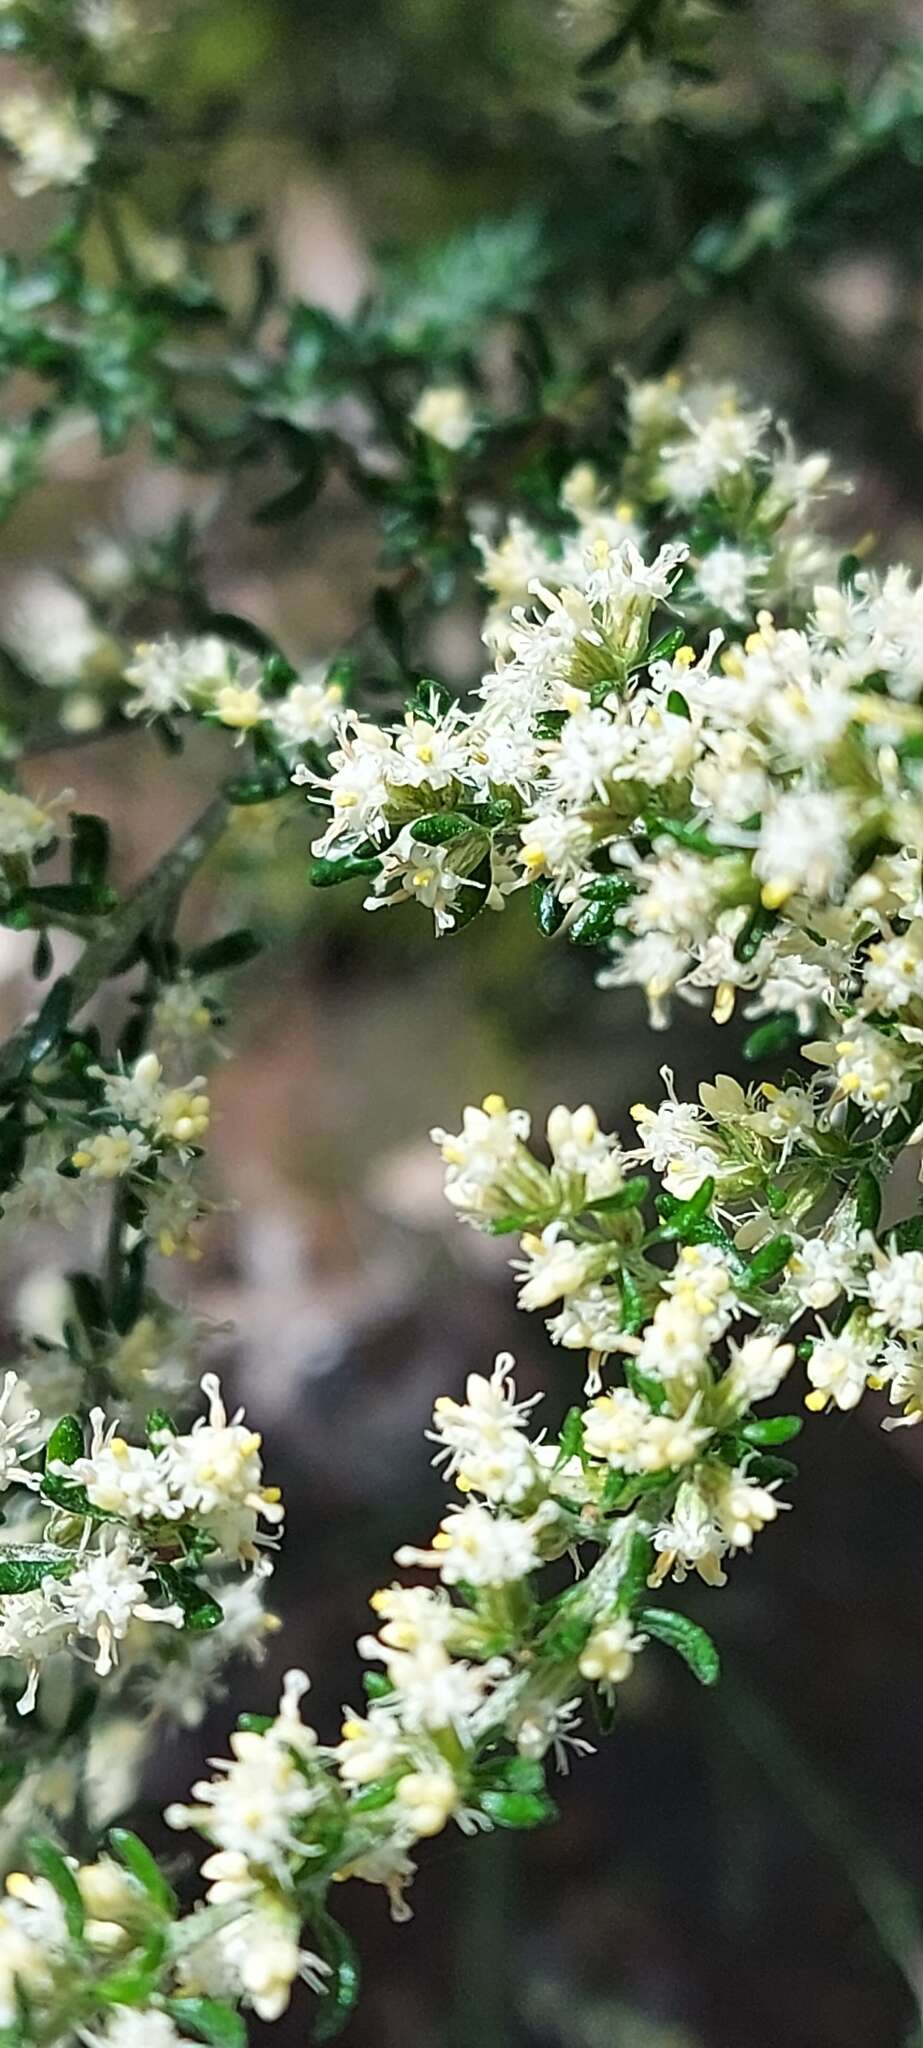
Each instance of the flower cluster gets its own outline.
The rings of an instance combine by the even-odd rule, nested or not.
[[[531,1828],[552,1813],[545,1773],[588,1747],[583,1713],[605,1728],[644,1648],[662,1642],[710,1685],[719,1661],[707,1632],[662,1600],[692,1574],[713,1589],[781,1512],[800,1415],[756,1412],[794,1387],[809,1411],[848,1410],[874,1388],[894,1429],[923,1418],[923,1225],[880,1222],[892,1162],[923,1123],[923,592],[907,571],[841,558],[819,527],[830,466],[730,386],[581,368],[539,311],[540,235],[525,221],[477,229],[345,317],[279,301],[267,264],[247,313],[225,305],[203,252],[241,230],[198,182],[176,195],[177,235],[147,220],[143,158],[172,131],[133,73],[148,26],[134,0],[0,0],[3,49],[27,66],[0,97],[0,137],[20,196],[56,190],[58,216],[41,251],[3,262],[0,315],[15,414],[0,436],[0,512],[89,424],[106,452],[148,432],[173,465],[253,476],[281,462],[286,486],[255,511],[264,524],[298,515],[333,471],[374,508],[393,570],[337,661],[295,669],[263,628],[214,607],[199,539],[210,512],[182,510],[162,532],[85,535],[66,574],[21,579],[3,660],[3,758],[135,724],[174,750],[192,720],[229,738],[219,796],[129,897],[110,884],[107,825],[24,787],[0,789],[0,920],[33,938],[37,1007],[0,1050],[0,1219],[9,1236],[31,1221],[108,1227],[102,1271],[32,1278],[21,1303],[21,1351],[0,1392],[0,1658],[10,1702],[3,1742],[0,2034],[15,2048],[241,2048],[244,2009],[272,2021],[304,1979],[330,2039],[355,2000],[355,1962],[328,1908],[332,1883],[352,1876],[384,1887],[401,1919],[419,1845],[446,1829]],[[110,1824],[135,1793],[145,1741],[162,1717],[197,1724],[233,1653],[259,1657],[276,1621],[262,1606],[283,1507],[264,1477],[261,1440],[201,1366],[206,1327],[154,1291],[152,1254],[197,1257],[210,1100],[204,1069],[222,1023],[216,979],[258,949],[246,930],[184,952],[175,936],[179,899],[234,810],[270,811],[296,784],[330,814],[314,853],[318,886],[361,877],[370,910],[416,899],[445,935],[528,890],[539,929],[597,950],[601,984],[642,990],[657,1028],[676,997],[750,1019],[753,1058],[801,1053],[794,1070],[749,1086],[721,1073],[690,1102],[637,1103],[623,1143],[585,1105],[552,1109],[541,1149],[526,1114],[491,1094],[437,1141],[452,1209],[476,1229],[518,1240],[517,1299],[579,1363],[574,1404],[541,1427],[508,1353],[436,1402],[429,1437],[449,1495],[435,1531],[402,1544],[359,1643],[364,1696],[329,1742],[301,1718],[307,1677],[290,1671],[272,1716],[243,1716],[222,1758],[166,1820],[205,1839],[205,1897],[186,1915],[144,1844],[116,1826],[92,1862],[60,1845]],[[794,231],[869,153],[907,135],[919,96],[904,57],[849,112],[808,186],[692,236],[680,291],[697,295]],[[671,54],[677,8],[619,26],[579,7],[583,78],[620,66],[620,94],[592,85],[583,112],[618,98],[629,126],[657,127],[673,56],[693,75],[698,31]],[[459,700],[415,666],[434,612],[468,580],[484,591],[486,675]],[[114,1034],[88,1007],[111,978],[128,998]],[[58,931],[79,942],[72,971],[53,976]],[[637,251],[627,269],[639,305],[648,287]],[[29,1824],[31,1871],[10,1868]],[[190,346],[190,322],[206,314],[208,347]]]
[[[548,1165],[529,1148],[530,1117],[495,1096],[465,1110],[460,1133],[432,1132],[446,1165],[446,1196],[464,1219],[483,1231],[521,1233],[518,1305],[527,1310],[556,1309],[546,1325],[553,1343],[588,1354],[588,1388],[597,1389],[604,1361],[629,1361],[629,1390],[599,1396],[602,1420],[588,1421],[587,1432],[599,1446],[611,1440],[625,1469],[658,1470],[661,1439],[690,1460],[709,1437],[713,1398],[723,1419],[732,1400],[768,1398],[794,1363],[794,1346],[776,1343],[776,1333],[799,1326],[809,1409],[853,1408],[867,1387],[884,1388],[902,1415],[885,1419],[886,1429],[918,1421],[923,1413],[923,1233],[915,1216],[876,1234],[881,1182],[889,1170],[877,1126],[845,1132],[843,1110],[810,1086],[761,1083],[747,1089],[727,1075],[702,1085],[694,1105],[677,1101],[669,1070],[663,1069],[668,1093],[657,1109],[635,1105],[638,1142],[624,1152],[589,1107],[553,1109],[547,1124]],[[662,1180],[655,1225],[644,1225],[649,1183],[637,1166],[651,1166]],[[655,1262],[657,1245],[686,1240],[671,1273]],[[637,1391],[665,1388],[654,1420],[638,1405]],[[729,1362],[715,1385],[714,1346],[728,1344]]]
[[[49,1433],[36,1409],[25,1406],[20,1380],[9,1372],[0,1405],[0,1479],[5,1499],[5,1537],[0,1549],[0,1656],[25,1670],[26,1682],[18,1700],[21,1715],[33,1710],[43,1669],[66,1654],[89,1660],[99,1678],[110,1678],[126,1645],[124,1679],[132,1685],[150,1657],[160,1657],[146,1624],[159,1624],[195,1635],[222,1628],[223,1607],[199,1576],[247,1565],[263,1578],[272,1568],[261,1552],[261,1523],[273,1531],[282,1519],[278,1490],[263,1485],[259,1436],[244,1426],[241,1411],[229,1419],[214,1376],[203,1378],[209,1412],[182,1433],[164,1412],[151,1412],[145,1444],[129,1443],[98,1407],[91,1413],[89,1445],[77,1416],[63,1416]],[[250,1608],[250,1622],[259,1634],[257,1610]]]
[[[123,673],[129,689],[125,710],[130,717],[162,718],[187,712],[237,733],[239,740],[258,732],[271,738],[282,753],[292,758],[312,747],[325,747],[333,738],[334,720],[342,707],[342,690],[336,681],[328,681],[324,665],[308,668],[302,675],[278,673],[278,665],[267,675],[266,664],[214,635],[180,643],[170,637],[137,646]]]
[[[630,390],[629,504],[590,471],[573,472],[564,488],[564,512],[574,523],[557,552],[519,521],[482,555],[492,602],[484,632],[497,660],[473,707],[423,693],[400,727],[383,729],[344,712],[325,783],[306,768],[296,776],[331,805],[331,821],[316,848],[321,866],[374,875],[369,905],[417,897],[445,932],[532,881],[540,920],[608,953],[601,983],[642,987],[655,1025],[664,1026],[675,990],[725,1022],[741,997],[747,1015],[808,1041],[839,1099],[888,1119],[907,1102],[919,1077],[923,998],[919,793],[922,594],[903,569],[880,576],[849,561],[838,584],[829,550],[807,521],[827,467],[821,457],[799,461],[762,412],[746,412],[731,393],[678,389],[671,380]],[[656,511],[711,535],[712,546],[669,539],[653,553],[643,525]],[[741,570],[737,595],[729,597],[731,552]],[[756,609],[755,627],[737,637],[735,623]]]

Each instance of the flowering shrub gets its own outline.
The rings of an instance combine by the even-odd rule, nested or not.
[[[1,1757],[6,1861],[11,1866],[0,1924],[0,2041],[16,2048],[80,2039],[114,2048],[237,2047],[246,2010],[274,2019],[301,1977],[318,1997],[318,2040],[336,2032],[356,1997],[356,1962],[328,1906],[332,1881],[352,1876],[383,1886],[401,1919],[418,1843],[446,1829],[532,1828],[553,1813],[547,1775],[614,1720],[618,1690],[651,1640],[675,1650],[705,1686],[719,1677],[712,1639],[664,1596],[693,1572],[712,1588],[782,1510],[799,1413],[758,1412],[785,1387],[791,1409],[852,1409],[870,1385],[886,1391],[892,1429],[923,1416],[923,1225],[916,1214],[881,1228],[881,1191],[923,1116],[923,592],[904,568],[879,569],[835,548],[825,529],[829,466],[728,384],[554,362],[537,315],[542,238],[526,218],[486,227],[388,285],[349,325],[296,305],[275,353],[214,296],[202,252],[235,224],[199,210],[184,245],[132,224],[117,203],[135,148],[137,20],[125,0],[6,0],[0,42],[58,77],[21,84],[0,102],[16,192],[71,194],[40,261],[8,260],[0,289],[4,370],[40,377],[50,395],[4,431],[0,483],[10,508],[77,425],[114,449],[142,422],[174,456],[282,453],[296,473],[258,512],[269,523],[299,512],[338,465],[380,510],[394,579],[375,591],[370,625],[332,660],[299,673],[260,629],[210,606],[190,521],[144,543],[96,535],[65,594],[56,651],[6,650],[10,703],[0,804],[0,918],[35,937],[35,973],[49,991],[0,1053],[2,1228],[109,1210],[104,1272],[71,1274],[62,1341],[34,1345],[0,1395],[0,1652],[10,1709]],[[205,1898],[185,1913],[150,1851],[119,1825],[78,1856],[76,1817],[113,1819],[91,1788],[132,1722],[149,1739],[167,1716],[195,1726],[235,1651],[259,1657],[275,1621],[262,1604],[283,1512],[255,1431],[226,1409],[193,1320],[158,1293],[156,1259],[198,1256],[209,1084],[227,977],[257,949],[245,930],[184,951],[175,924],[185,888],[239,806],[302,803],[315,810],[314,884],[360,882],[371,910],[417,901],[449,938],[482,913],[534,916],[545,937],[595,949],[601,986],[641,988],[659,1030],[676,998],[751,1020],[747,1054],[767,1078],[703,1082],[697,1101],[636,1105],[624,1144],[586,1106],[554,1108],[537,1152],[527,1113],[490,1094],[437,1141],[451,1205],[474,1229],[519,1238],[518,1302],[583,1361],[584,1396],[560,1422],[519,1397],[507,1354],[436,1403],[430,1437],[451,1497],[432,1541],[397,1551],[402,1579],[372,1594],[376,1633],[360,1637],[364,1697],[329,1742],[301,1718],[307,1678],[290,1671],[274,1718],[243,1716],[223,1760],[166,1819],[205,1840]],[[107,825],[16,786],[19,755],[142,720],[172,749],[195,723],[223,730],[234,747],[211,805],[128,898],[111,884]],[[485,678],[461,699],[414,664],[415,605],[439,602],[473,566],[484,592]],[[919,113],[900,67],[854,117],[847,167]],[[496,321],[520,343],[518,407],[498,410],[479,338]],[[230,427],[189,409],[185,381],[221,384],[236,407]],[[99,987],[132,976],[114,1040],[87,1013]],[[183,355],[178,337],[203,312],[219,333],[215,356]],[[404,713],[376,716],[370,683],[383,666]],[[137,638],[134,613],[170,602],[172,629]],[[54,933],[83,942],[73,971],[54,975]],[[88,222],[107,239],[111,274],[94,274]],[[336,402],[355,386],[370,409],[354,424]]]

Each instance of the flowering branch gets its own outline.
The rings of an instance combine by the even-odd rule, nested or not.
[[[230,472],[258,453],[283,473],[254,516],[269,525],[301,515],[334,470],[375,509],[390,571],[347,649],[300,670],[262,629],[210,605],[193,519],[139,541],[97,535],[57,598],[57,628],[24,626],[0,658],[8,772],[0,796],[0,920],[35,935],[37,977],[53,970],[52,932],[76,932],[85,950],[0,1053],[2,1224],[111,1211],[104,1274],[70,1274],[59,1342],[31,1345],[0,1394],[0,1652],[11,1677],[2,1784],[7,1865],[33,1832],[0,1906],[0,2048],[89,2041],[93,2048],[240,2048],[246,2010],[274,2019],[302,1976],[317,1994],[317,2038],[331,2038],[355,2002],[356,1960],[328,1908],[331,1883],[350,1876],[383,1885],[403,1918],[416,1845],[445,1829],[530,1828],[551,1815],[547,1766],[587,1747],[582,1715],[608,1729],[637,1657],[652,1639],[677,1652],[704,1685],[719,1677],[715,1644],[663,1595],[694,1572],[710,1588],[781,1512],[800,1415],[756,1412],[807,1372],[809,1410],[853,1408],[869,1384],[887,1390],[893,1428],[923,1415],[923,1228],[917,1215],[882,1230],[881,1189],[923,1115],[923,595],[903,568],[880,571],[833,547],[823,527],[830,466],[731,387],[606,371],[555,313],[540,227],[528,217],[483,226],[389,275],[350,321],[279,298],[267,272],[245,316],[226,309],[208,277],[207,249],[247,226],[196,196],[181,236],[160,235],[125,198],[154,115],[134,75],[138,25],[130,0],[6,0],[0,44],[44,71],[0,100],[0,132],[21,197],[56,188],[62,214],[35,262],[9,261],[0,280],[1,371],[44,384],[0,440],[0,497],[8,510],[88,423],[109,452],[144,423],[159,451]],[[283,1509],[263,1470],[260,1439],[201,1368],[201,1330],[152,1285],[156,1257],[197,1256],[210,1102],[201,1065],[216,1040],[224,976],[257,948],[247,931],[184,952],[175,933],[182,894],[239,805],[291,805],[293,783],[330,815],[313,851],[316,887],[360,880],[369,910],[421,902],[442,938],[527,899],[539,930],[596,952],[601,986],[641,989],[658,1030],[675,1000],[709,1004],[717,1025],[744,1008],[748,1057],[780,1078],[702,1083],[697,1101],[636,1105],[626,1147],[585,1106],[554,1109],[539,1153],[525,1112],[490,1095],[439,1143],[451,1205],[474,1228],[519,1239],[518,1302],[583,1361],[583,1397],[538,1435],[507,1356],[436,1403],[430,1438],[454,1492],[432,1543],[398,1550],[402,1579],[372,1595],[377,1632],[360,1638],[365,1700],[331,1743],[302,1721],[305,1674],[289,1672],[276,1716],[243,1716],[224,1759],[166,1818],[205,1839],[205,1898],[186,1913],[145,1845],[117,1824],[135,1778],[99,1797],[99,1777],[130,1729],[144,1742],[169,1714],[194,1726],[233,1652],[259,1656],[275,1621],[261,1605]],[[35,802],[12,782],[18,758],[142,720],[171,751],[197,723],[240,749],[209,806],[125,902],[111,885],[105,821]],[[635,357],[674,339],[694,302],[784,250],[873,153],[919,147],[919,85],[911,64],[896,57],[845,114],[824,151],[773,200],[749,188],[725,227],[707,219],[628,277],[661,303]],[[625,15],[575,62],[585,108],[606,119],[624,66],[682,78],[699,51],[700,27],[671,1]],[[420,668],[423,627],[473,572],[486,594],[487,676],[461,700]],[[130,996],[111,1044],[83,1014],[109,979]],[[613,286],[612,333],[633,331]]]

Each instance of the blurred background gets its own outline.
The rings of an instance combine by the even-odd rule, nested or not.
[[[923,85],[923,12],[909,0],[749,0],[749,4],[621,7],[585,0],[221,0],[183,6],[159,35],[156,97],[184,145],[154,147],[143,197],[166,238],[205,155],[219,199],[259,207],[285,292],[347,316],[374,280],[380,255],[527,205],[539,211],[553,259],[558,312],[619,363],[654,329],[653,359],[735,377],[858,482],[830,513],[847,546],[864,538],[923,567],[923,186],[918,161]],[[802,1440],[795,1507],[734,1570],[717,1612],[703,1588],[690,1601],[719,1637],[727,1674],[715,1696],[654,1648],[623,1695],[619,1730],[560,1787],[561,1822],[540,1835],[425,1845],[410,1926],[392,1930],[381,1895],[349,1886],[341,1906],[365,1959],[365,1993],[344,2039],[355,2048],[907,2048],[923,2016],[923,1435],[881,1435],[873,1397],[858,1417],[812,1420]],[[188,906],[189,934],[253,921],[271,949],[239,978],[216,1093],[211,1192],[218,1206],[200,1266],[167,1278],[215,1328],[210,1348],[266,1438],[268,1466],[290,1507],[274,1602],[286,1625],[266,1667],[240,1672],[206,1726],[163,1743],[139,1822],[156,1832],[158,1807],[223,1739],[237,1704],[263,1709],[292,1661],[314,1671],[316,1720],[327,1735],[359,1688],[352,1646],[396,1543],[429,1535],[440,1498],[421,1438],[434,1396],[509,1347],[527,1392],[544,1385],[555,1418],[572,1399],[575,1364],[514,1309],[504,1243],[488,1243],[452,1221],[426,1131],[494,1088],[542,1119],[552,1102],[592,1099],[606,1125],[658,1092],[658,1061],[670,1058],[681,1090],[740,1059],[735,1041],[686,1011],[669,1041],[651,1039],[639,1004],[594,990],[591,960],[542,941],[516,909],[435,948],[426,917],[365,918],[355,897],[307,890],[311,817],[299,798],[244,810]],[[54,682],[73,676],[75,616],[67,580],[87,532],[156,533],[183,510],[210,510],[204,561],[213,604],[263,623],[297,664],[329,654],[365,616],[380,542],[369,510],[337,475],[307,514],[276,530],[249,523],[267,481],[248,474],[220,497],[205,465],[191,480],[135,442],[103,464],[92,438],[75,436],[7,527],[2,572],[3,632]],[[42,758],[28,769],[34,789],[111,817],[122,880],[142,872],[196,810],[227,757],[224,741],[203,736],[176,759],[141,731]],[[463,584],[424,627],[432,670],[462,686],[478,677],[475,593]],[[11,1357],[18,1323],[41,1321],[44,1277],[63,1258],[60,1241],[40,1231],[7,1259],[4,1318]],[[27,945],[0,933],[0,1022],[12,1026],[29,1000]],[[225,292],[245,293],[253,255],[232,248],[216,258]],[[858,100],[871,96],[873,133],[852,159],[841,140]],[[307,1995],[270,2033],[279,2048],[309,2037]],[[26,246],[43,201],[8,209],[5,240]],[[593,62],[601,45],[644,16],[610,63]]]

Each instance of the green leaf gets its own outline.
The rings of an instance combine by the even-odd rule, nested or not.
[[[62,1904],[68,1933],[75,1942],[82,1942],[85,1924],[85,1911],[77,1883],[70,1867],[61,1852],[52,1841],[44,1837],[34,1837],[27,1842],[29,1859],[36,1871],[50,1883]]]
[[[86,885],[94,889],[105,881],[110,856],[111,842],[109,827],[103,819],[93,814],[71,813],[70,877],[73,885]]]
[[[74,986],[71,978],[65,975],[56,980],[45,999],[28,1033],[27,1064],[32,1067],[39,1065],[57,1043],[67,1025],[74,1002]]]
[[[653,1549],[649,1537],[638,1531],[632,1538],[624,1572],[618,1588],[615,1611],[622,1616],[631,1614],[644,1594],[653,1559]]]
[[[333,887],[361,876],[374,875],[380,872],[383,863],[376,857],[363,857],[356,855],[349,855],[336,858],[318,858],[312,863],[309,873],[310,883],[316,888]]]
[[[753,911],[739,934],[734,946],[734,957],[742,963],[748,963],[754,958],[764,940],[778,923],[779,913],[760,904]]]
[[[46,1467],[55,1461],[71,1465],[84,1455],[85,1443],[84,1427],[77,1415],[69,1414],[62,1417],[55,1426],[47,1443],[45,1461]]]
[[[582,1459],[584,1431],[584,1417],[582,1409],[575,1404],[567,1411],[561,1431],[558,1452],[555,1460],[554,1471],[559,1471],[574,1455]]]
[[[732,850],[727,846],[715,843],[702,828],[650,811],[644,815],[645,831],[653,844],[659,837],[668,837],[685,849],[710,859],[723,858]]]
[[[57,918],[86,917],[111,912],[119,902],[115,890],[98,885],[61,883],[31,886],[22,892],[11,910],[7,921],[17,929],[26,929],[32,925],[47,921],[53,924]]]
[[[398,597],[390,586],[382,585],[375,590],[372,601],[372,612],[375,624],[381,637],[397,666],[402,669],[407,668],[406,649],[406,628]]]
[[[317,1951],[330,1970],[331,1975],[320,1997],[313,2032],[314,2041],[323,2043],[332,2040],[342,2031],[357,2003],[359,1988],[359,1965],[354,1946],[343,1928],[313,1900],[306,1911]]]
[[[266,658],[277,655],[280,650],[271,635],[251,620],[230,611],[206,609],[196,618],[197,631],[213,634],[230,641],[241,648]]]
[[[923,1210],[914,1216],[903,1219],[888,1233],[888,1242],[890,1247],[899,1252],[914,1250],[923,1250]]]
[[[798,1040],[800,1036],[796,1015],[790,1012],[781,1012],[750,1032],[743,1045],[743,1055],[749,1063],[757,1063],[779,1056],[791,1048]]]
[[[259,954],[263,943],[249,927],[241,927],[230,931],[212,941],[194,949],[185,957],[185,967],[197,978],[244,965]]]
[[[223,1611],[220,1605],[191,1574],[157,1560],[155,1564],[156,1574],[167,1603],[178,1605],[182,1609],[185,1629],[194,1633],[207,1632],[219,1625],[223,1619]]]
[[[757,1453],[747,1459],[747,1474],[761,1484],[770,1486],[774,1481],[789,1482],[798,1478],[798,1467],[791,1459]]]
[[[573,943],[587,946],[600,945],[611,936],[619,921],[619,913],[633,893],[632,883],[624,876],[599,877],[586,888],[577,915],[568,928],[568,936]]]
[[[486,857],[467,879],[452,904],[453,924],[450,930],[436,936],[451,939],[468,927],[485,909],[491,880],[490,861]]]
[[[482,342],[485,323],[498,314],[504,317],[530,307],[549,259],[548,242],[540,216],[523,212],[504,219],[484,221],[390,266],[377,301],[370,311],[368,322],[372,335],[385,334],[391,346],[407,354],[438,355],[442,350],[456,356],[471,338]]]
[[[647,651],[643,661],[645,665],[660,661],[671,661],[686,639],[686,630],[682,626],[671,629],[660,637]]]
[[[224,785],[224,793],[231,804],[240,807],[276,801],[291,793],[291,779],[287,770],[266,768],[261,771],[229,779]]]
[[[778,1276],[791,1257],[794,1249],[794,1241],[789,1235],[781,1234],[762,1246],[749,1260],[748,1271],[748,1284],[757,1287]]]
[[[637,1174],[625,1181],[620,1189],[611,1194],[597,1198],[586,1205],[587,1212],[595,1213],[617,1213],[642,1207],[647,1197],[650,1186],[649,1177],[643,1174]]]
[[[59,1581],[69,1577],[79,1560],[76,1552],[63,1550],[51,1544],[15,1547],[0,1542],[0,1595],[17,1595],[37,1590],[48,1576]]]
[[[880,1220],[882,1201],[882,1192],[880,1183],[876,1175],[870,1168],[866,1168],[859,1175],[856,1186],[855,1199],[857,1222],[861,1228],[875,1231]]]
[[[189,2034],[213,2048],[246,2048],[247,2032],[245,2024],[238,2012],[226,2002],[204,1997],[178,1997],[165,2000],[165,2009],[176,2023],[181,2032]]]
[[[799,1435],[803,1426],[801,1418],[794,1416],[780,1416],[753,1420],[743,1425],[740,1433],[745,1442],[756,1447],[776,1446],[790,1441]]]
[[[538,1793],[486,1791],[479,1798],[479,1807],[498,1827],[519,1830],[531,1829],[554,1819],[558,1810],[546,1792]]]
[[[145,1429],[148,1442],[155,1447],[161,1439],[178,1434],[176,1423],[166,1410],[155,1408],[146,1415]]]
[[[372,1784],[350,1801],[349,1812],[351,1816],[355,1814],[382,1810],[391,1804],[399,1778],[399,1773],[376,1784]]]
[[[467,816],[458,813],[445,812],[431,814],[418,819],[411,825],[411,837],[424,844],[434,846],[446,844],[465,834],[470,834],[478,829]]]
[[[667,1396],[663,1383],[652,1374],[643,1372],[638,1365],[636,1360],[627,1355],[623,1360],[623,1371],[626,1384],[637,1397],[646,1401],[654,1413],[661,1413],[666,1404]]]
[[[549,881],[533,882],[530,891],[530,899],[534,920],[543,936],[551,938],[560,927],[566,914],[566,910],[557,897],[553,884]]]
[[[160,1869],[152,1853],[140,1838],[129,1830],[115,1826],[109,1832],[109,1842],[114,1855],[143,1889],[152,1902],[163,1915],[171,1920],[175,1917],[178,1907],[176,1896]]]
[[[636,1618],[639,1628],[671,1648],[682,1657],[698,1680],[705,1686],[714,1686],[720,1677],[720,1661],[717,1648],[705,1630],[686,1616],[667,1609],[649,1608],[641,1611]]]

